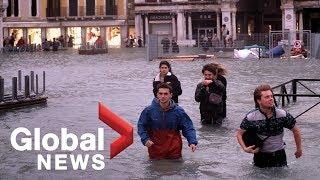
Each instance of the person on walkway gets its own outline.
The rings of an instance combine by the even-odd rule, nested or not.
[[[178,96],[182,94],[181,84],[177,77],[172,73],[172,71],[170,63],[167,61],[161,61],[159,65],[159,69],[160,71],[154,79],[153,84],[153,91],[155,98],[157,95],[157,88],[156,88],[159,83],[164,82],[168,84],[172,87],[173,96],[172,97],[172,101],[173,99],[175,103],[178,103]]]
[[[22,36],[18,41],[16,45],[18,48],[23,48],[21,47],[25,46],[25,42]]]
[[[60,35],[58,39],[58,41],[59,41],[61,46],[64,47],[65,47],[65,39],[63,35]]]
[[[218,70],[217,67],[216,67],[211,64],[207,64],[203,67],[202,71],[204,78],[204,80],[198,84],[195,93],[195,101],[200,103],[199,110],[200,108],[201,122],[203,124],[220,124],[222,123],[223,115],[222,116],[223,110],[223,103],[222,98],[226,93],[225,87],[222,82],[217,79],[218,74]]]
[[[175,37],[173,37],[171,45],[172,45],[172,53],[179,53],[179,44],[178,46],[177,41]]]
[[[141,36],[138,36],[138,40],[137,41],[138,47],[142,47],[143,45],[142,46],[142,41]]]
[[[171,99],[173,95],[172,87],[165,83],[158,84],[156,89],[157,97],[153,100],[151,105],[145,108],[142,112],[139,119],[137,127],[138,127],[138,133],[141,139],[142,144],[148,148],[149,158],[152,159],[176,159],[182,157],[182,140],[180,132],[181,129],[183,135],[187,140],[190,148],[193,153],[196,149],[197,144],[196,133],[192,121],[183,109],[183,108],[179,106]]]
[[[224,47],[228,47],[227,46],[229,39],[229,31],[226,26],[227,25],[223,24],[221,29],[222,39],[224,43]]]
[[[161,42],[161,43],[163,47],[163,53],[169,53],[170,43],[170,41],[168,37],[166,37],[162,39]]]
[[[268,85],[260,85],[255,89],[254,94],[254,100],[256,108],[248,113],[242,121],[240,127],[240,128],[237,132],[237,138],[238,142],[242,148],[245,152],[254,154],[254,165],[261,168],[268,167],[279,167],[287,165],[286,154],[284,148],[285,148],[285,144],[283,140],[284,132],[284,128],[290,129],[293,133],[295,141],[296,147],[295,157],[298,158],[302,156],[301,136],[300,131],[296,124],[296,120],[286,111],[276,107],[274,105],[273,93],[271,87]],[[256,145],[246,146],[244,141],[243,136],[246,131],[251,131],[255,132],[258,137],[263,140],[262,147],[254,147]]]
[[[227,81],[225,77],[226,74],[227,76],[227,71],[225,67],[221,64],[217,62],[214,62],[210,64],[215,67],[215,69],[216,67],[218,72],[217,79],[217,80],[221,81],[224,86],[225,86],[225,89],[227,89]],[[226,117],[226,105],[227,93],[226,90],[222,97],[223,106],[223,110],[222,115],[223,118]]]
[[[56,42],[56,38],[53,38],[52,47],[53,52],[54,51],[58,51],[60,44],[57,40]]]
[[[100,37],[102,36],[98,36],[98,37],[95,42],[94,45],[94,47],[99,49],[103,48],[104,42],[102,38]]]

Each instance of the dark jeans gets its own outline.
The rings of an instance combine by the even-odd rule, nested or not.
[[[254,165],[261,168],[268,167],[278,167],[287,166],[286,154],[284,149],[274,152],[270,153],[259,152],[256,154],[254,154]]]
[[[223,108],[222,117],[225,118],[226,116],[226,101],[224,101],[223,104]]]

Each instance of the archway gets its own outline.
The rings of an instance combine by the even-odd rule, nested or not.
[[[282,11],[280,8],[281,4],[281,0],[240,0],[237,4],[237,33],[246,34],[263,33],[267,33],[271,30],[282,30]]]

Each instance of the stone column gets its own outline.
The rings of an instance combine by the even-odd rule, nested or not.
[[[124,25],[120,27],[121,41],[121,46],[124,47],[125,45],[124,41],[126,37],[127,39],[128,35],[128,26],[126,25]]]
[[[22,28],[23,34],[23,36],[22,36],[24,40],[28,43],[30,43],[32,42],[29,42],[28,33],[28,29],[26,28]]]
[[[147,40],[147,35],[149,35],[149,22],[147,14],[145,17],[145,32],[146,38]]]
[[[300,32],[299,36],[300,40],[303,40],[303,13],[301,10],[299,13],[299,32],[300,30],[299,34]]]
[[[290,40],[290,45],[292,45],[296,39],[296,15],[293,3],[293,0],[289,1],[285,4],[281,5],[283,6],[281,7],[284,12],[283,15],[285,16],[281,17],[284,19],[284,30],[289,30],[290,32],[290,37],[289,42]]]
[[[184,24],[185,20],[184,15],[182,12],[178,12],[177,15],[177,41],[181,41],[184,40]]]
[[[139,38],[137,37],[142,35],[140,34],[141,32],[141,14],[136,14],[135,17],[135,28],[136,38]]]
[[[282,10],[282,32],[285,28],[285,19],[284,10]]]
[[[40,7],[41,0],[37,0],[36,3],[37,6],[36,17],[40,17],[40,11],[41,5]],[[69,1],[68,0],[68,2],[69,2]]]
[[[7,17],[7,9],[8,8],[4,9],[4,11],[2,15],[2,17]]]
[[[66,27],[60,27],[60,32],[63,37],[64,41],[64,46],[67,46],[67,42],[66,44],[67,40],[67,32]]]
[[[237,31],[236,26],[236,12],[232,12],[232,36],[234,41],[236,38]]]
[[[188,17],[188,39],[191,40],[192,40],[192,21],[191,14],[189,14]]]
[[[231,15],[231,8],[229,3],[222,3],[221,7],[222,17],[222,25],[225,24],[227,29],[229,30],[230,35],[232,35],[232,30]]]
[[[86,31],[86,27],[81,27],[81,43],[84,47],[86,44],[86,36],[87,32]]]
[[[175,37],[177,36],[176,27],[176,20],[175,15],[172,15],[172,36]]]
[[[100,27],[100,36],[103,41],[104,45],[106,42],[106,27]]]
[[[186,40],[187,34],[186,35],[187,26],[186,28],[187,24],[186,25],[187,22],[186,17],[184,13],[183,14],[183,30],[182,28],[183,32],[183,40]]]
[[[3,28],[4,30],[3,25],[3,14],[5,13],[1,12],[0,13],[0,49],[4,47],[3,46],[4,33]]]
[[[110,30],[111,28],[110,27],[106,27],[106,42],[109,43],[107,42],[111,40],[111,35]]]
[[[41,40],[44,41],[42,40],[46,39],[46,28],[42,27],[44,28],[41,28]]]
[[[27,15],[28,17],[32,17],[32,0],[27,0],[28,1],[30,2],[28,3],[26,3],[28,8],[27,9]],[[23,14],[19,15],[22,16],[23,16]],[[39,3],[37,2],[36,2],[37,4]],[[25,0],[23,0],[25,1],[27,1]]]
[[[9,37],[9,28],[3,28],[3,36],[5,37]]]
[[[221,19],[220,14],[220,12],[216,12],[216,15],[217,19],[216,17],[217,25],[217,37],[220,41],[221,39],[221,23],[220,25],[221,22],[220,17]]]
[[[25,2],[25,0],[18,0],[18,17],[21,17],[22,13],[21,15],[22,8],[28,8],[29,10],[29,12],[31,12],[31,8],[21,6],[23,5],[21,4]]]

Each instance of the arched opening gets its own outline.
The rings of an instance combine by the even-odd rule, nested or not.
[[[78,14],[78,0],[69,0],[69,16],[77,16]]]
[[[302,10],[303,16],[303,29],[306,30],[311,30],[312,33],[320,33],[320,14],[319,9],[313,8],[306,8]]]
[[[31,15],[33,16],[37,16],[37,0],[32,0],[31,11]]]
[[[87,16],[91,16],[95,15],[95,0],[86,0],[86,14]]]
[[[282,30],[282,11],[280,8],[281,4],[281,0],[240,0],[237,4],[237,32],[243,34],[267,33],[271,30]]]

